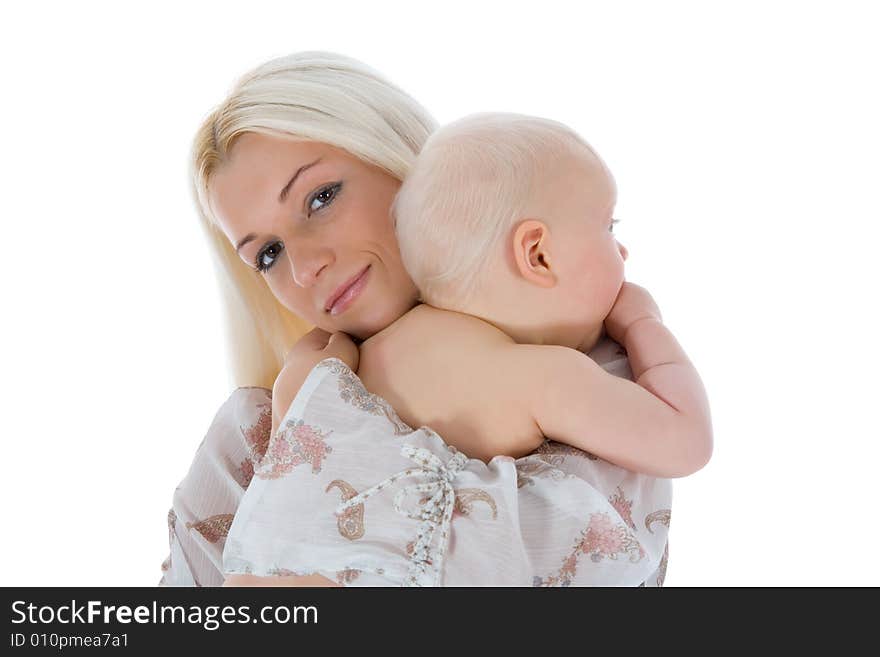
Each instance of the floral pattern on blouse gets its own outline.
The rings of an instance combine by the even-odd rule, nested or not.
[[[625,525],[617,524],[605,513],[593,513],[587,527],[581,534],[572,551],[564,560],[560,571],[556,574],[543,578],[536,576],[533,583],[536,587],[559,586],[569,586],[577,573],[580,554],[589,555],[591,561],[598,562],[605,558],[616,560],[622,556],[628,557],[630,562],[638,562],[646,556],[645,551],[635,537]]]
[[[319,473],[323,462],[333,449],[324,441],[331,431],[323,432],[317,427],[307,424],[302,419],[292,419],[287,421],[270,441],[265,456],[260,462],[255,473],[258,478],[271,479],[281,477],[293,470],[296,466],[307,463],[311,465],[313,475]]]
[[[560,470],[559,466],[563,465],[565,456],[547,457],[540,457],[537,452],[533,452],[529,457],[522,458],[515,461],[515,467],[517,474],[517,487],[531,486],[535,485],[536,479],[545,478],[556,480],[560,480],[565,477],[565,473]],[[556,459],[552,464],[548,459]]]
[[[547,441],[534,452],[507,465],[496,459],[494,469],[476,468],[475,472],[508,472],[503,481],[465,483],[466,487],[491,490],[495,504],[475,498],[470,505],[478,519],[498,516],[494,523],[473,522],[457,498],[451,535],[455,544],[449,566],[448,585],[527,585],[536,580],[536,585],[575,585],[662,586],[668,561],[668,535],[671,482],[625,471],[601,459],[554,441]],[[234,513],[247,519],[243,504],[255,487],[288,481],[285,472],[314,482],[315,495],[310,504],[336,504],[348,494],[342,485],[328,486],[334,479],[354,485],[351,490],[372,485],[373,477],[353,477],[367,462],[354,460],[353,470],[340,469],[338,460],[349,455],[341,447],[330,453],[329,429],[359,431],[369,442],[412,432],[380,398],[373,398],[341,361],[328,361],[319,367],[335,367],[348,381],[329,378],[322,403],[305,407],[303,434],[313,433],[312,450],[297,456],[292,445],[274,445],[271,450],[271,389],[254,386],[238,387],[218,411],[186,475],[175,490],[173,509],[169,516],[169,556],[162,564],[161,586],[220,586],[226,571],[264,575],[275,567],[278,574],[296,574],[297,560],[268,553],[256,564],[249,563],[245,554],[233,551],[234,569],[222,567],[235,540],[248,534],[226,536]],[[326,569],[313,569],[345,586],[385,586],[401,577],[399,568],[383,570],[375,560],[353,559],[353,552],[364,554],[375,545],[373,532],[402,558],[413,533],[401,525],[398,530],[389,527],[392,494],[373,518],[370,540],[349,541],[339,529],[336,516],[328,512],[320,536],[335,537],[343,551]],[[622,531],[632,530],[649,556],[630,565],[635,550],[608,553],[617,539],[612,531],[602,544],[600,523],[587,530],[593,513],[604,511]],[[287,549],[303,538],[302,563],[313,565],[313,533],[303,534],[302,519],[298,516],[289,523],[275,523],[266,529],[290,531]],[[614,360],[611,351],[595,359],[610,374],[632,379],[625,361]],[[522,546],[510,554],[529,554],[520,571],[516,560],[493,560],[493,546]],[[336,417],[347,413],[346,407],[367,415],[337,425]],[[277,456],[286,450],[294,454],[286,460]],[[252,474],[252,470],[262,471],[268,479]],[[564,578],[566,565],[573,578]],[[510,512],[521,519],[511,523]],[[634,520],[639,530],[633,530],[629,521]],[[357,529],[357,516],[349,526]],[[308,462],[312,468],[295,468]],[[265,465],[260,462],[272,450]],[[321,418],[321,405],[328,411]]]
[[[658,522],[662,524],[667,528],[670,526],[671,516],[671,509],[661,509],[648,515],[645,520],[645,527],[652,535],[654,531],[652,527],[653,523]],[[663,586],[666,574],[668,561],[668,541],[665,546],[658,570],[658,575],[656,581],[658,587]]]
[[[532,453],[550,465],[559,466],[563,461],[564,457],[571,456],[582,458],[586,458],[592,461],[600,460],[598,457],[588,452],[571,446],[564,443],[557,442],[546,438],[545,441]]]
[[[475,502],[482,502],[488,505],[492,512],[492,520],[497,519],[498,515],[497,505],[493,497],[487,492],[481,489],[475,488],[463,488],[455,490],[454,511],[463,515],[469,515],[473,510]]]
[[[364,519],[364,504],[358,504],[337,515],[337,525],[339,533],[347,539],[353,541],[362,538],[365,532]],[[330,482],[324,492],[328,492],[333,488],[339,488],[342,493],[342,501],[346,501],[358,495],[358,491],[348,483],[341,479],[337,479]]]
[[[172,507],[168,512],[167,519],[168,530],[169,544],[174,541],[176,521],[176,513]]]
[[[247,457],[241,461],[237,469],[233,474],[236,480],[241,486],[243,488],[247,488],[252,480],[255,472],[254,466],[254,462],[251,458]]]
[[[275,567],[268,570],[267,574],[270,576],[276,576],[280,577],[295,576],[299,575],[299,574],[291,570],[285,568]]]
[[[645,520],[645,526],[648,531],[653,534],[654,532],[652,527],[652,523],[659,522],[668,528],[670,526],[671,516],[671,509],[660,509],[648,515]]]
[[[234,514],[217,514],[193,523],[187,523],[187,527],[195,530],[205,538],[209,543],[216,543],[226,538],[234,518]]]
[[[243,489],[248,487],[255,473],[254,464],[260,462],[265,456],[271,437],[272,416],[271,395],[269,395],[269,401],[257,405],[259,415],[255,423],[240,428],[248,453],[246,457],[240,461],[238,468],[233,474]]]
[[[609,498],[609,502],[612,506],[631,529],[636,530],[636,525],[632,518],[632,509],[633,503],[631,500],[627,500],[621,487],[618,486],[613,496]]]
[[[332,373],[338,376],[339,397],[345,402],[363,411],[373,415],[386,417],[394,429],[395,435],[403,435],[412,433],[413,429],[400,419],[396,412],[387,401],[377,395],[369,392],[363,385],[361,381],[343,361],[333,358],[320,362],[316,367],[329,369]]]
[[[664,550],[659,567],[658,571],[658,575],[656,581],[657,587],[662,587],[664,583],[665,579],[668,561],[668,543],[667,543]]]
[[[176,513],[173,507],[168,512],[167,517],[168,535],[169,547],[173,547],[175,541]],[[170,551],[168,556],[161,565],[161,571],[164,573],[170,570],[172,566],[172,554]]]

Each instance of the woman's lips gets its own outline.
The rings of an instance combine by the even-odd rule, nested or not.
[[[328,310],[331,315],[337,315],[345,311],[355,301],[366,286],[368,281],[370,266],[368,265],[354,281],[346,287],[338,297],[333,302]]]

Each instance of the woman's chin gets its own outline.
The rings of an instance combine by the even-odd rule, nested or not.
[[[376,306],[371,307],[359,308],[357,320],[352,322],[351,330],[346,332],[361,340],[365,340],[385,329],[409,311],[416,303],[401,303],[394,305],[384,304],[380,307]],[[367,302],[367,299],[362,299],[361,302]]]

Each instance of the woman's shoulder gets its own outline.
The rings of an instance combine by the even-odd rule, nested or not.
[[[237,387],[218,408],[195,454],[185,482],[193,480],[200,481],[209,473],[223,478],[230,474],[243,487],[247,486],[253,474],[253,466],[264,456],[270,438],[272,422],[272,390],[255,386]]]
[[[232,391],[224,404],[231,403],[248,403],[255,400],[259,400],[267,396],[271,397],[272,389],[260,386],[241,386]]]
[[[271,431],[272,413],[272,390],[257,386],[243,386],[235,389],[221,405],[217,411],[200,449],[206,448],[210,451],[227,451],[233,447],[238,451],[242,448],[249,452],[264,452]]]
[[[272,389],[259,386],[242,386],[233,390],[225,401],[221,404],[220,411],[229,410],[234,413],[248,415],[252,414],[255,412],[259,413],[267,401],[271,403],[272,393]]]
[[[220,566],[225,539],[241,499],[254,475],[255,468],[266,451],[270,438],[272,414],[271,389],[253,386],[236,388],[220,405],[192,460],[188,471],[175,490],[172,509],[168,514],[170,555],[163,565],[162,584],[179,585],[219,586],[223,581]]]

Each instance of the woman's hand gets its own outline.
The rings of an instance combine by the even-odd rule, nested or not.
[[[331,334],[316,327],[300,339],[291,349],[285,357],[284,365],[273,386],[272,405],[272,419],[271,436],[275,435],[293,400],[311,370],[321,361],[327,358],[338,358],[356,372],[359,364],[359,350],[348,335],[342,332]]]
[[[604,322],[607,334],[619,344],[624,345],[627,330],[636,322],[645,318],[653,318],[662,322],[662,317],[659,308],[650,294],[645,288],[629,282],[624,281],[614,305]]]
[[[359,363],[359,349],[345,332],[338,332],[331,334],[319,328],[315,328],[300,339],[288,353],[285,357],[285,369],[289,367],[298,371],[307,373],[319,362],[327,358],[339,358],[356,373]]]
[[[341,587],[342,585],[318,574],[302,576],[262,576],[231,574],[225,577],[222,587]]]

